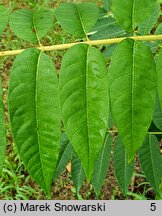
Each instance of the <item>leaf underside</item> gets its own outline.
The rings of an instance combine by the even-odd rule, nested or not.
[[[162,167],[160,151],[160,146],[156,137],[156,136],[149,134],[148,134],[145,139],[143,144],[139,151],[140,162],[145,175],[146,175],[147,180],[148,180],[154,189],[157,194],[159,194],[159,187],[162,175]]]
[[[96,24],[92,30],[92,32],[96,32],[90,37],[91,40],[106,39],[110,38],[121,37],[125,35],[126,33],[127,32],[123,29],[122,28],[113,17],[109,16],[108,17],[104,17],[99,19],[98,20]]]
[[[121,0],[113,0],[112,3],[112,10],[114,15],[117,19],[119,23],[125,30],[130,31],[134,31],[138,25],[149,17],[155,9],[156,1],[150,0],[124,0],[121,4]]]
[[[160,15],[160,6],[158,3],[150,17],[142,23],[139,25],[138,30],[138,31],[141,35],[145,35],[150,34],[151,31],[158,19]]]
[[[13,136],[23,162],[33,179],[42,187],[46,194],[50,194],[50,187],[51,181],[57,162],[60,143],[60,118],[59,113],[58,90],[58,81],[55,69],[52,62],[47,55],[34,48],[32,48],[25,51],[18,56],[15,61],[11,73],[9,87],[9,105],[10,119]]]
[[[92,185],[94,188],[96,195],[99,196],[100,192],[102,186],[108,171],[109,164],[111,155],[111,151],[112,139],[111,135],[107,133],[105,137],[104,143],[97,160],[95,164],[95,167],[92,179]]]
[[[0,4],[0,35],[1,35],[5,28],[6,28],[9,16],[9,12],[4,6]]]
[[[10,19],[10,25],[14,33],[19,37],[25,40],[35,44],[38,44],[39,40],[44,36],[47,34],[47,33],[52,27],[54,19],[54,14],[52,11],[43,9],[33,11],[25,9],[19,9],[12,13]]]
[[[159,35],[162,34],[162,23],[159,23],[155,31],[155,35]]]
[[[70,142],[67,136],[66,137],[66,133],[63,133],[61,137],[61,146],[60,150],[59,155],[57,166],[54,176],[55,180],[61,175],[61,173],[65,170],[66,166],[71,159],[72,157],[72,155],[74,151]]]
[[[67,51],[63,58],[61,70],[60,75],[60,100],[62,117],[66,132],[71,143],[83,164],[87,178],[90,182],[92,176],[95,162],[97,158],[103,142],[106,130],[108,119],[108,111],[109,107],[108,102],[108,89],[107,72],[104,58],[100,52],[94,47],[90,47],[85,44],[80,45],[76,45]]]
[[[113,53],[110,66],[109,73],[110,93],[111,107],[112,115],[119,132],[119,134],[123,143],[126,148],[130,162],[133,159],[136,152],[142,144],[145,137],[147,131],[150,125],[153,115],[155,100],[155,76],[156,72],[154,59],[150,49],[145,45],[141,42],[136,42],[131,39],[126,39],[119,44]],[[147,64],[143,65],[145,61]]]
[[[111,8],[111,4],[112,0],[103,0],[104,5],[103,6],[106,11],[109,11]]]
[[[77,194],[79,194],[80,189],[83,183],[85,178],[85,174],[83,166],[80,160],[76,154],[74,154],[72,160],[72,177],[74,185],[76,189]]]
[[[119,136],[118,135],[115,139],[114,152],[114,163],[115,175],[124,194],[127,195],[128,189],[128,187],[130,183],[131,178],[133,174],[134,166],[134,161],[133,161],[130,163],[128,163],[128,157],[127,152],[126,152],[123,144]]]
[[[99,15],[99,11],[95,3],[90,2],[88,3],[81,3],[77,4],[71,3],[63,3],[56,9],[55,14],[58,21],[61,25],[63,29],[64,29],[69,33],[70,33],[75,36],[80,37],[86,37],[86,35],[92,28],[95,24],[97,20]]]

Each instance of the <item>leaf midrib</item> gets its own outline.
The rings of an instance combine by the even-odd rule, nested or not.
[[[86,67],[85,72],[86,70],[85,83],[86,81],[85,85],[86,89],[85,97],[85,101],[86,105],[85,103],[86,114],[86,118],[87,124],[86,123],[87,127],[87,140],[88,142],[87,141],[88,145],[88,177],[89,179],[90,165],[90,146],[89,133],[90,135],[89,128],[89,120],[88,115],[89,117],[88,110],[89,110],[88,107],[88,71],[89,73],[88,66],[88,61],[89,51],[90,49],[88,45],[87,50],[86,63]]]
[[[135,0],[133,0],[132,7],[132,31],[134,31],[134,23],[135,9]]]
[[[42,174],[43,179],[43,183],[45,187],[46,192],[48,192],[45,181],[44,174],[43,169],[44,171],[43,164],[41,154],[40,144],[39,133],[39,127],[38,112],[38,105],[37,107],[38,101],[38,83],[37,85],[39,74],[39,68],[40,60],[42,52],[40,52],[38,58],[36,69],[35,86],[35,113],[36,127],[37,139],[38,147],[39,157],[41,170],[43,175]]]
[[[37,12],[33,12],[32,18],[33,22],[33,26],[35,31],[35,35],[37,39],[37,41],[40,45],[40,41],[38,36],[37,29],[35,25],[35,13]]]
[[[78,8],[78,5],[76,5],[76,7],[78,14],[79,19],[81,23],[82,29],[86,37],[86,31],[84,25],[84,21],[83,23],[82,17]]]
[[[132,67],[131,82],[131,147],[132,151],[134,149],[133,146],[133,130],[134,118],[133,119],[134,112],[133,114],[134,106],[134,93],[135,77],[135,43],[133,40],[133,45],[132,60]],[[129,155],[130,157],[130,154]],[[130,158],[129,159],[130,161]]]

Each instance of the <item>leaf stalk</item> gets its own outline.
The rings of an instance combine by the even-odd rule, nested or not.
[[[96,45],[107,45],[120,43],[123,40],[127,38],[129,38],[140,41],[157,41],[162,40],[162,35],[146,35],[142,36],[137,36],[125,37],[109,39],[95,40],[88,40],[84,42],[80,42],[72,43],[62,44],[47,46],[38,46],[34,47],[42,51],[49,51],[64,50],[68,49],[77,44],[81,44]],[[12,56],[17,55],[24,51],[26,49],[22,49],[18,50],[14,50],[4,51],[0,51],[0,57],[7,56]]]

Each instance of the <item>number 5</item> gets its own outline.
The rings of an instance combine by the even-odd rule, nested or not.
[[[151,203],[150,209],[151,211],[155,211],[156,209],[156,203]]]

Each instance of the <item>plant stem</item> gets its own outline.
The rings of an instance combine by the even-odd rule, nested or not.
[[[156,135],[162,135],[162,132],[148,132],[149,134]]]
[[[154,131],[152,132],[148,132],[148,134],[157,135],[162,135],[162,132],[158,132]],[[118,130],[116,129],[112,129],[114,130],[108,130],[109,133],[118,133]]]
[[[77,44],[81,44],[96,45],[104,45],[115,44],[119,43],[123,40],[127,38],[131,38],[135,40],[146,41],[155,41],[162,40],[162,35],[147,35],[143,36],[138,36],[126,37],[110,39],[96,40],[91,41],[91,40],[85,42],[81,42],[73,43],[63,44],[48,46],[40,46],[34,47],[42,51],[46,51],[63,50],[68,49],[73,46]],[[26,49],[22,49],[20,50],[16,50],[4,51],[0,51],[0,57],[4,56],[8,56],[17,55],[21,53],[21,52],[25,50]]]

